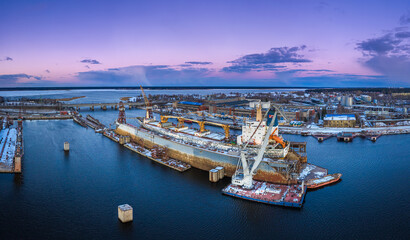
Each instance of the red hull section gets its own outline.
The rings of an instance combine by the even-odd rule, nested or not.
[[[336,174],[326,175],[325,177],[321,178],[313,179],[308,181],[307,184],[307,188],[309,189],[313,189],[322,187],[336,182],[339,181],[342,175],[343,174],[338,173]]]

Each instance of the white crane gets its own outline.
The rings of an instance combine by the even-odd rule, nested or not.
[[[275,111],[274,115],[270,123],[267,131],[257,155],[254,159],[253,165],[251,166],[250,158],[247,153],[246,149],[249,143],[249,139],[240,150],[240,157],[242,165],[242,172],[239,168],[239,162],[237,169],[235,173],[232,177],[232,184],[241,186],[247,189],[253,189],[253,176],[256,172],[257,167],[258,167],[262,160],[267,146],[269,142],[269,138],[272,133],[273,127],[276,121],[277,112]],[[267,116],[269,111],[267,111],[264,118]],[[259,124],[255,131],[259,128],[261,124]],[[262,123],[262,119],[260,122]]]

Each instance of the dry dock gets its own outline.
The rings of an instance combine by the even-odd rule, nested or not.
[[[160,164],[171,168],[180,172],[183,172],[191,168],[191,165],[181,161],[174,159],[166,157],[168,156],[161,157],[163,156],[159,157],[153,156],[153,152],[137,144],[132,142],[128,142],[126,143],[124,142],[123,146],[147,158]],[[103,135],[112,140],[116,142],[121,142],[121,138],[124,138],[124,136],[119,135],[114,132],[110,131],[104,131]]]
[[[108,138],[116,142],[119,142],[120,138],[121,137],[117,134],[111,131],[104,131],[103,135]]]
[[[0,131],[0,173],[8,173],[21,172],[21,160],[23,153],[23,149],[21,132],[15,128],[6,128]]]
[[[134,143],[127,143],[123,145],[129,149],[147,158],[160,164],[164,165],[180,172],[183,172],[191,168],[191,165],[188,164],[178,160],[173,159],[169,159],[155,158],[152,155],[152,151],[149,150],[145,148],[143,148],[138,145]]]

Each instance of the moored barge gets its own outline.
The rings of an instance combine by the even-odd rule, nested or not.
[[[253,183],[254,187],[252,189],[248,189],[232,184],[229,185],[222,190],[223,194],[247,200],[273,205],[276,205],[288,207],[302,208],[306,192],[306,186],[297,184],[293,185],[284,185],[268,183],[266,182],[254,181]]]
[[[306,183],[307,188],[312,189],[322,187],[336,182],[339,181],[342,175],[343,174],[337,173],[335,174],[330,174],[320,178],[316,178],[308,180]]]

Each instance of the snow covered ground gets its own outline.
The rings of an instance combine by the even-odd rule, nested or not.
[[[8,169],[9,167],[11,171],[11,169],[13,164],[13,160],[16,152],[17,136],[17,130],[14,128],[10,128],[12,129],[7,129],[1,130],[0,135],[1,142],[0,143],[0,167]]]
[[[313,134],[321,135],[321,134],[325,135],[336,134],[340,132],[362,133],[362,131],[366,131],[373,134],[406,134],[410,133],[410,126],[389,126],[383,127],[361,128],[335,128],[323,127],[319,128],[315,127],[311,128],[291,127],[285,127],[279,126],[280,133],[285,134],[301,134],[302,131],[307,133],[311,135]]]

